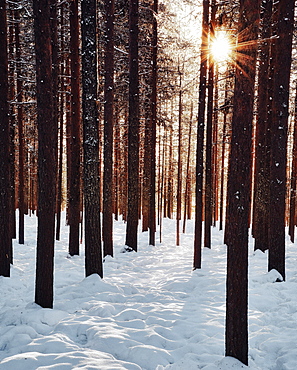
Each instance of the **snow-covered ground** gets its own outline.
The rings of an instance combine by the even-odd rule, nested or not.
[[[188,222],[187,233],[181,236],[181,246],[175,246],[175,220],[163,220],[163,242],[154,247],[148,245],[148,233],[139,233],[139,252],[122,253],[125,236],[125,224],[118,220],[114,225],[115,258],[106,258],[104,265],[104,280],[94,275],[84,279],[84,253],[82,248],[81,255],[70,258],[67,253],[68,231],[64,225],[62,232],[62,240],[56,243],[55,268],[55,298],[53,310],[40,308],[34,302],[35,258],[36,240],[36,217],[26,217],[25,246],[14,242],[14,264],[11,271],[11,278],[0,277],[0,370],[16,370],[53,369],[57,370],[80,369],[113,370],[117,369],[178,370],[202,369],[207,370],[251,369],[266,370],[297,370],[297,275],[296,246],[287,241],[287,282],[274,283],[278,274],[274,271],[267,273],[267,255],[260,252],[254,253],[251,242],[249,257],[249,368],[234,359],[224,357],[225,285],[226,263],[226,247],[222,244],[223,233],[213,228],[213,249],[203,251],[203,265],[201,270],[192,271],[193,249],[193,224]]]

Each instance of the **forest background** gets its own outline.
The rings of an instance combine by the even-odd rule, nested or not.
[[[61,209],[66,206],[70,256],[79,254],[80,239],[84,236],[86,276],[96,273],[103,278],[103,258],[113,254],[113,218],[121,217],[127,222],[125,249],[137,251],[138,223],[142,219],[142,231],[149,231],[149,245],[155,245],[157,227],[162,241],[163,217],[176,218],[176,244],[180,245],[180,235],[193,212],[195,219],[193,269],[201,269],[201,246],[211,248],[211,227],[218,222],[220,230],[225,226],[225,241],[228,247],[227,278],[226,353],[247,364],[247,264],[248,230],[251,225],[256,249],[269,250],[268,270],[276,269],[285,281],[285,226],[289,226],[290,237],[293,242],[296,222],[296,156],[297,152],[295,80],[294,73],[294,1],[204,1],[199,5],[186,1],[178,4],[143,1],[32,1],[8,2],[1,0],[1,70],[0,93],[1,150],[0,259],[0,274],[8,277],[13,259],[12,240],[17,234],[20,245],[24,243],[24,215],[38,212],[38,222],[35,302],[43,307],[53,307],[53,275],[54,239],[60,239]],[[222,31],[229,51],[224,58],[215,56],[211,46]],[[18,226],[15,217],[16,208],[20,211]]]

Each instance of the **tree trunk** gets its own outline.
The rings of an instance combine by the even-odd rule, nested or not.
[[[55,215],[56,171],[57,135],[57,128],[53,116],[52,75],[51,50],[50,15],[50,5],[48,0],[33,0],[36,65],[37,89],[37,113],[38,135],[38,178],[39,182],[38,191],[38,220],[37,243],[36,277],[35,296],[35,302],[45,308],[53,308],[53,278],[54,256],[54,237]]]
[[[61,91],[60,96],[59,121],[59,155],[58,166],[57,189],[57,206],[56,213],[57,211],[56,232],[56,240],[60,240],[61,217],[62,203],[62,189],[63,167],[63,148],[64,126],[64,110],[66,106],[65,103],[65,84],[64,80],[65,68],[65,59],[62,53],[59,61],[60,67],[60,87]],[[61,50],[64,50],[64,34],[63,30],[64,24],[64,4],[61,4],[60,11],[60,46]]]
[[[275,25],[277,38],[275,42],[275,66],[273,74],[273,95],[272,106],[271,139],[270,198],[270,238],[269,253],[268,270],[275,269],[280,273],[285,281],[285,209],[286,187],[287,144],[288,122],[289,88],[291,64],[292,44],[292,40],[294,25],[294,12],[295,2],[292,0],[285,0],[276,4],[275,14],[276,20]]]
[[[15,109],[14,104],[10,104],[9,108],[10,130],[10,178],[11,200],[10,213],[11,221],[11,235],[14,240],[16,237],[16,218],[15,207],[16,187],[15,183],[16,179],[15,172],[15,166],[16,148],[15,144],[16,122],[15,116],[16,112]],[[9,29],[9,40],[8,44],[9,60],[10,60],[9,67],[9,100],[10,102],[14,100],[16,96],[15,85],[15,26],[11,25]],[[10,11],[13,21],[15,12],[12,8]],[[11,263],[13,263],[13,254],[11,250]]]
[[[167,217],[171,219],[172,218],[173,206],[173,126],[169,126],[170,134],[169,153],[169,165],[168,172],[167,191]]]
[[[80,129],[80,80],[79,45],[79,31],[78,8],[78,0],[74,0],[70,2],[70,42],[71,64],[71,114],[70,147],[70,174],[69,215],[70,234],[69,235],[69,255],[79,255],[79,234],[80,212]]]
[[[84,200],[85,238],[85,266],[86,276],[96,273],[103,278],[102,256],[100,236],[100,218],[99,195],[100,190],[99,185],[99,145],[98,122],[98,110],[96,105],[97,95],[97,68],[96,37],[96,0],[81,0],[82,19],[81,23],[82,37],[82,88],[83,126],[84,169]]]
[[[20,21],[19,10],[15,10],[15,28],[16,50],[16,55],[17,91],[17,103],[18,101],[17,110],[18,134],[19,149],[18,188],[18,197],[19,219],[19,226],[18,230],[19,234],[19,244],[24,244],[24,221],[25,207],[24,190],[25,186],[24,171],[25,162],[24,155],[24,130],[23,123],[24,117],[23,110],[22,99],[23,91],[22,93],[23,86],[21,74],[21,57],[20,34]]]
[[[213,102],[214,80],[214,61],[209,58],[208,83],[208,90],[207,113],[206,140],[205,177],[205,201],[204,208],[205,212],[204,233],[204,247],[211,248],[211,236],[212,214],[213,203],[212,188],[213,184],[212,183],[212,155],[213,117]],[[211,4],[211,24],[209,34],[211,40],[214,36],[214,26],[216,10],[216,2],[217,1],[213,0]]]
[[[151,121],[151,154],[150,158],[151,162],[150,188],[149,223],[149,245],[155,245],[156,219],[156,206],[155,202],[156,192],[156,139],[157,113],[157,64],[158,42],[158,37],[157,22],[156,17],[158,10],[158,0],[154,0],[153,5],[153,24],[152,47],[152,87],[151,106],[152,110]]]
[[[291,175],[290,184],[290,204],[289,225],[289,233],[291,242],[294,243],[295,230],[296,214],[296,189],[297,167],[297,82],[296,85],[295,102],[294,121],[293,138],[292,161]]]
[[[114,0],[105,0],[105,46],[104,69],[105,82],[104,83],[104,167],[103,190],[103,236],[104,256],[108,255],[113,256],[113,239],[112,235],[113,223],[112,215],[113,207],[113,173],[112,169],[113,163],[113,138],[114,104],[114,21]]]
[[[221,165],[220,182],[221,180],[220,187],[220,213],[219,230],[223,230],[223,219],[224,205],[225,173],[225,161],[226,143],[227,121],[227,114],[228,108],[225,108],[223,112],[223,128],[222,139],[221,160]],[[224,104],[227,104],[228,92],[228,83],[226,78]],[[226,75],[226,77],[229,72],[227,68]]]
[[[258,23],[259,19],[260,1],[240,0],[240,16],[238,34],[242,37],[238,41],[235,78],[234,103],[234,108],[232,120],[232,134],[228,186],[228,213],[229,221],[227,244],[227,277],[226,322],[225,352],[227,356],[235,357],[246,365],[248,364],[248,325],[247,321],[248,301],[248,237],[250,201],[252,131],[255,73],[256,66]],[[241,31],[249,29],[245,33]]]
[[[146,109],[145,126],[144,149],[144,156],[143,177],[143,181],[142,204],[142,231],[148,231],[149,227],[149,216],[150,194],[150,182],[151,170],[150,166],[151,160],[151,115],[149,109]],[[149,105],[148,101],[145,105]]]
[[[177,180],[176,213],[176,245],[179,246],[180,244],[180,230],[181,210],[181,204],[182,198],[181,200],[182,188],[182,85],[182,75],[180,69],[179,71],[179,92],[178,115],[178,157]]]
[[[10,161],[9,134],[9,108],[8,99],[9,95],[8,78],[8,59],[7,36],[7,26],[6,3],[4,0],[0,0],[0,72],[0,153],[0,225],[0,275],[7,277],[10,277],[10,267],[12,239],[10,229],[10,219],[9,215],[11,206],[10,199],[11,194],[10,189],[10,170],[9,165]]]
[[[191,103],[191,108],[189,124],[188,144],[187,153],[186,175],[186,183],[184,199],[184,207],[183,228],[183,233],[185,233],[186,229],[186,218],[190,219],[191,217],[191,204],[190,200],[191,198],[190,194],[191,190],[191,176],[190,167],[191,145],[192,126],[193,108],[193,103]]]
[[[258,117],[256,129],[255,164],[254,206],[253,209],[253,235],[255,239],[255,245],[254,250],[258,249],[265,251],[268,247],[268,218],[269,212],[268,208],[269,204],[269,164],[270,160],[269,155],[269,139],[268,112],[269,103],[268,94],[269,76],[270,42],[268,41],[271,35],[272,0],[262,1],[262,8],[264,12],[262,21],[261,34],[261,39],[265,40],[261,45],[259,66],[258,101]]]
[[[203,167],[204,139],[205,111],[206,89],[207,67],[208,30],[209,14],[209,0],[203,0],[202,30],[202,34],[200,71],[198,113],[197,121],[198,119],[197,136],[196,161],[196,189],[195,193],[196,197],[195,210],[195,219],[194,242],[194,260],[193,265],[194,269],[201,268],[201,250],[202,228],[203,192]]]
[[[128,213],[127,218],[126,241],[125,243],[128,248],[137,251],[137,240],[138,218],[139,188],[139,85],[138,62],[138,36],[139,32],[138,25],[138,0],[130,0],[129,13],[129,97],[129,111],[128,134]]]
[[[219,169],[218,160],[218,127],[219,123],[218,118],[218,103],[219,99],[218,82],[218,66],[217,64],[215,69],[214,84],[214,97],[213,120],[213,136],[212,141],[213,145],[212,156],[212,164],[213,162],[212,169],[212,220],[213,218],[212,224],[215,228],[218,218],[218,207],[219,203],[218,198],[219,191],[218,180]]]

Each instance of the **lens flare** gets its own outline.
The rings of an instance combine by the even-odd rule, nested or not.
[[[214,62],[218,63],[220,62],[224,62],[228,61],[231,57],[232,50],[232,46],[229,38],[227,33],[224,31],[218,31],[215,35],[211,42],[210,49],[210,55]]]

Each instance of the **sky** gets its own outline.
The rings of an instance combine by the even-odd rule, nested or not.
[[[104,263],[104,279],[95,275],[84,278],[84,249],[82,244],[80,256],[70,257],[67,252],[68,228],[63,224],[61,241],[56,243],[55,254],[55,297],[53,309],[44,309],[34,303],[36,235],[36,217],[25,216],[25,245],[20,245],[14,240],[14,261],[10,278],[0,277],[0,370],[23,370],[48,369],[63,370],[78,369],[115,370],[119,369],[166,370],[231,370],[247,369],[262,370],[297,370],[297,299],[296,246],[287,239],[286,282],[275,282],[279,274],[275,271],[267,272],[267,253],[253,252],[253,242],[250,238],[249,265],[249,367],[230,357],[224,357],[226,250],[223,240],[223,232],[213,228],[212,249],[202,249],[202,269],[193,271],[193,221],[188,221],[186,233],[181,235],[181,246],[175,246],[175,220],[164,219],[162,243],[155,246],[148,246],[148,234],[139,232],[139,252],[124,253],[125,225],[121,220],[114,222],[114,258],[107,257]]]

